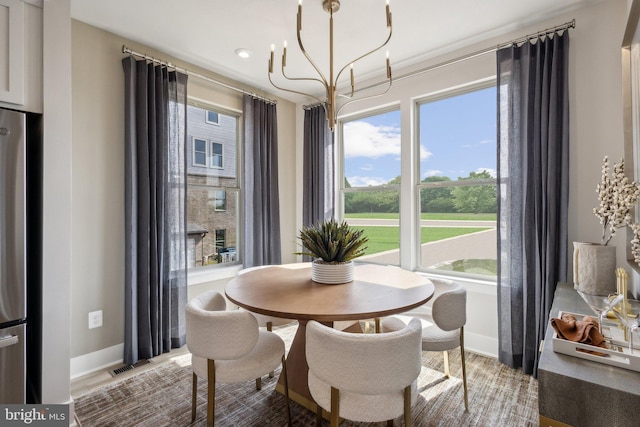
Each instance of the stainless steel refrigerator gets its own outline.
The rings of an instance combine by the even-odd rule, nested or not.
[[[26,297],[27,293],[26,278],[26,164],[25,160],[26,134],[26,114],[15,111],[0,109],[0,380],[0,403],[26,403],[26,352],[27,310]]]

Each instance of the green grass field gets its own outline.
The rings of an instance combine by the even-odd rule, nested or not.
[[[400,248],[399,247],[399,227],[393,227],[385,226],[381,227],[371,226],[359,226],[356,228],[365,230],[365,234],[369,239],[366,252],[367,255]],[[427,243],[486,230],[490,228],[467,228],[445,227],[421,227],[421,243]]]
[[[421,213],[421,220],[466,220],[489,221],[496,221],[496,213],[483,213],[479,214],[467,213]],[[345,215],[345,219],[399,219],[399,213],[350,213]]]

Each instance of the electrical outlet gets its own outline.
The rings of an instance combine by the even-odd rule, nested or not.
[[[101,327],[103,323],[103,315],[102,310],[97,310],[99,311],[90,312],[88,316],[88,325],[89,329],[98,328],[96,327]]]

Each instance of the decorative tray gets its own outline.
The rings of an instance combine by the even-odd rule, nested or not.
[[[603,348],[559,338],[554,330],[552,345],[555,352],[565,354],[584,359],[640,372],[640,350],[636,348],[635,341],[640,341],[640,337],[636,336],[634,342],[634,350],[633,354],[629,351],[628,342],[624,341],[623,332],[614,326],[607,326],[603,325],[604,336],[613,337],[610,341],[614,348]],[[581,320],[586,315],[560,311],[558,317],[561,318],[564,313],[573,315],[577,320]],[[588,353],[588,350],[602,354],[599,355]]]

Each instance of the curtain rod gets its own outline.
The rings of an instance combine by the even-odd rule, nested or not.
[[[183,68],[178,67],[172,63],[155,58],[139,52],[134,51],[124,45],[122,45],[122,54],[129,54],[167,67],[172,68],[189,76],[196,77],[209,82],[226,88],[238,92],[242,93],[272,104],[277,104],[277,100],[270,99],[257,94],[231,85]]]
[[[431,71],[461,62],[489,53],[495,52],[500,49],[516,44],[523,43],[536,38],[546,35],[551,34],[571,28],[575,28],[576,22],[573,18],[572,20],[563,24],[534,33],[506,42],[452,59],[402,75],[393,79],[394,82],[400,81],[412,77]],[[355,92],[362,91],[387,84],[387,81],[372,84],[356,90]],[[309,109],[321,105],[318,102],[313,104],[305,105],[302,108]]]

